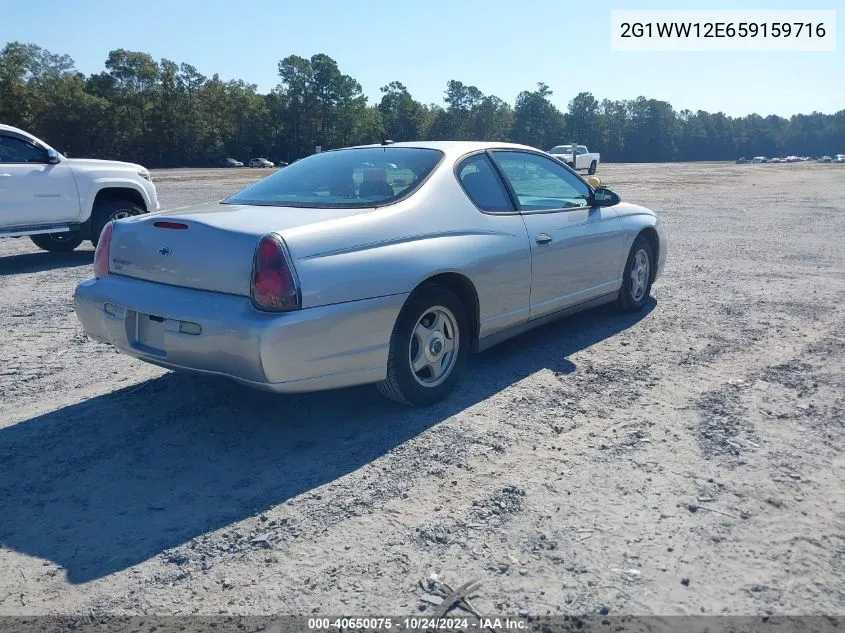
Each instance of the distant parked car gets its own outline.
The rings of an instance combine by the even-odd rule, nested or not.
[[[776,157],[769,160],[770,163],[783,163],[786,161],[782,158]]]
[[[821,157],[818,160],[819,163],[830,163],[832,162],[832,158],[830,156],[826,155]]]
[[[832,162],[839,163],[845,163],[845,154],[836,154]]]
[[[792,155],[786,157],[785,162],[790,163],[798,162],[801,160],[798,156]]]
[[[273,162],[275,162],[275,166],[280,167],[285,167],[289,166],[289,162],[282,160],[277,160]]]
[[[740,157],[735,161],[737,165],[738,164],[745,164],[749,162],[746,158],[742,157]]]
[[[274,163],[263,157],[256,158],[250,159],[249,163],[249,167],[258,167],[263,168],[270,167],[274,167]]]
[[[752,159],[752,164],[761,164],[769,162],[766,156],[757,156]]]
[[[243,167],[244,163],[235,159],[231,158],[225,158],[218,164],[222,167]]]

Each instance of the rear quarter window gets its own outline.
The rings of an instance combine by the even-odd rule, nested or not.
[[[511,212],[515,211],[512,201],[495,167],[485,152],[467,158],[460,162],[456,170],[458,180],[467,195],[476,207],[485,212]]]

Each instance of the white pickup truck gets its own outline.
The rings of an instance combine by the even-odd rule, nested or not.
[[[148,170],[137,164],[115,161],[67,158],[39,139],[17,128],[0,124],[0,238],[29,236],[39,248],[54,252],[72,251],[84,240],[90,240],[95,246],[104,226],[111,220],[159,210],[156,190]]]
[[[557,145],[547,152],[576,170],[587,169],[589,174],[595,174],[600,162],[600,153],[590,153],[585,145]]]

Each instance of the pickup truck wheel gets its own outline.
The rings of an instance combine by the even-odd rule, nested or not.
[[[67,232],[63,233],[43,234],[30,236],[33,243],[40,249],[51,252],[69,252],[74,250],[83,241],[80,233],[76,232]]]
[[[591,175],[595,174],[597,170],[597,163],[594,159],[591,163],[588,170],[588,174]]]
[[[91,243],[96,247],[98,241],[102,231],[108,222],[144,213],[143,209],[135,203],[125,200],[107,200],[102,202],[95,204],[92,214],[91,235]]]
[[[382,395],[402,404],[417,406],[433,404],[445,398],[451,391],[464,369],[469,351],[469,325],[466,310],[459,297],[449,289],[434,284],[423,286],[412,295],[400,312],[391,337],[386,379],[377,385]]]

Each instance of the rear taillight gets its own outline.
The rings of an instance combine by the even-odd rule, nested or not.
[[[109,271],[110,246],[114,223],[112,220],[103,229],[97,244],[94,257],[94,274],[96,278],[101,278],[107,275]]]
[[[300,290],[291,264],[282,241],[278,236],[269,233],[260,240],[254,255],[251,284],[251,295],[254,305],[261,310],[279,312],[299,309],[301,305]]]

